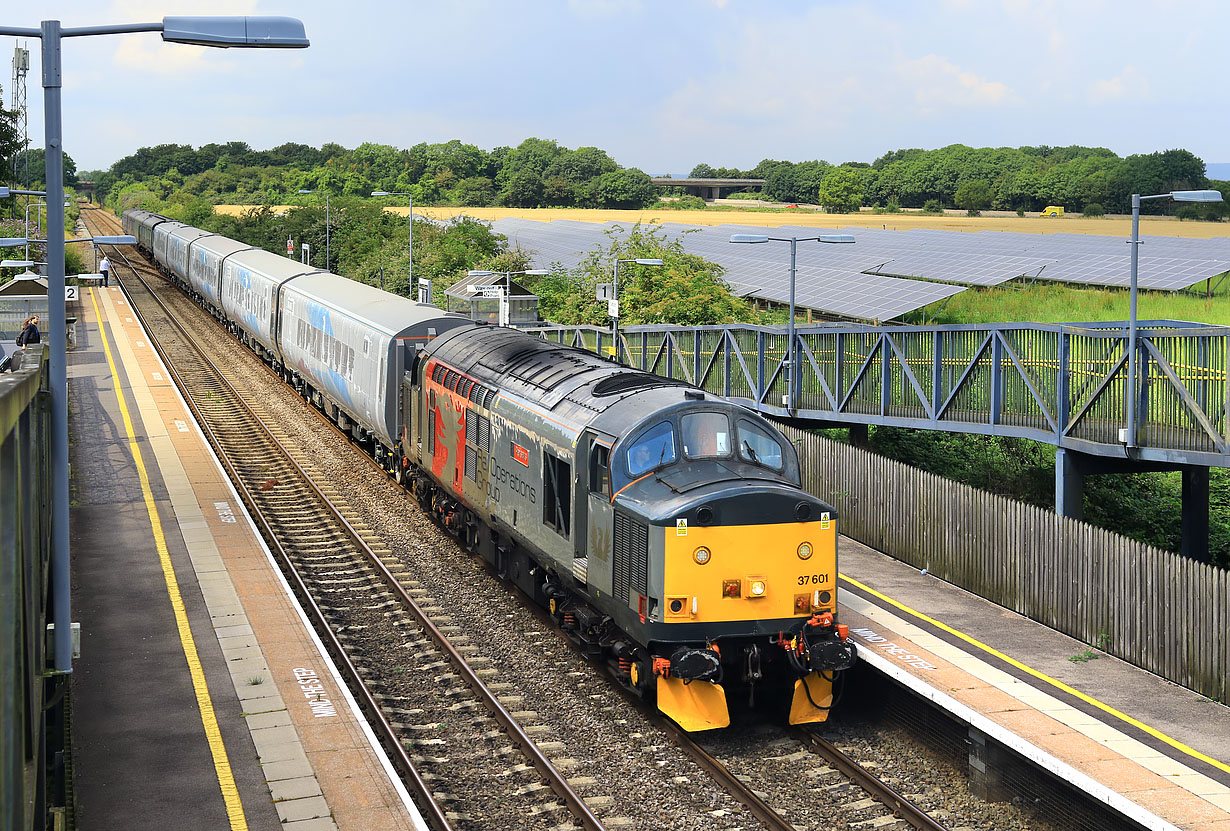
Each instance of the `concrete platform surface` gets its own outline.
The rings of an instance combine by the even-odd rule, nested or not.
[[[79,302],[76,345],[69,355],[73,586],[74,619],[81,622],[82,654],[75,667],[72,688],[72,738],[78,829],[239,829],[309,831],[418,828],[423,822],[379,749],[264,546],[120,289],[84,288]]]
[[[1088,646],[844,537],[839,552],[841,613],[859,647],[860,657],[1004,743],[1151,828],[1193,831],[1230,831],[1230,708]],[[1092,651],[1096,658],[1072,661]]]

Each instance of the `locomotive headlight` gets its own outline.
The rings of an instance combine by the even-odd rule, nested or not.
[[[812,545],[808,542],[803,542],[798,546],[797,553],[800,559],[807,560],[812,556],[813,552]]]
[[[765,595],[766,591],[766,584],[764,580],[753,580],[750,584],[750,592],[752,597],[760,597]]]
[[[708,563],[711,557],[711,551],[706,547],[699,547],[694,552],[694,560],[697,564],[702,565]]]

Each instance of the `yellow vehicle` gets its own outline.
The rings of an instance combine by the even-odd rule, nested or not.
[[[1048,206],[1042,211],[1041,216],[1046,217],[1060,217],[1064,216],[1065,210],[1063,206]]]

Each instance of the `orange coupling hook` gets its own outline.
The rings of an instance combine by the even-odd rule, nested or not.
[[[659,657],[654,657],[652,667],[654,675],[669,677],[671,662],[669,658]]]
[[[849,640],[849,627],[845,624],[837,624],[837,631],[839,638],[843,641]]]

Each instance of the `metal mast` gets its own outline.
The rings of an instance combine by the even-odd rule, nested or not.
[[[29,139],[26,79],[29,69],[29,50],[22,45],[16,46],[12,63],[13,73],[11,90],[12,108],[16,115],[16,125],[22,151],[20,157],[15,157],[13,175],[15,181],[23,181],[25,189],[29,189]],[[17,169],[24,161],[24,172]]]

